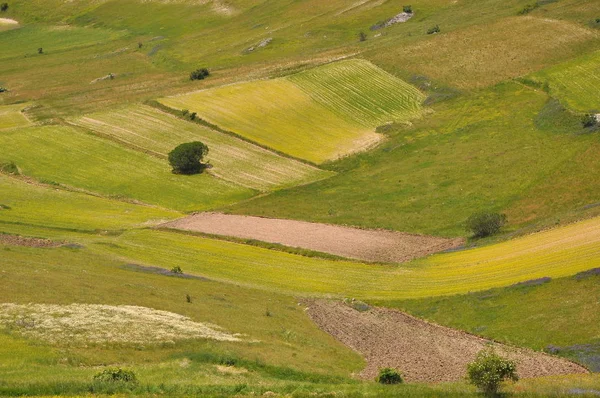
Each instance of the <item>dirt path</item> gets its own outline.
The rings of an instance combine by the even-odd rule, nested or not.
[[[307,311],[312,320],[322,329],[363,356],[367,362],[367,366],[360,374],[360,378],[373,379],[381,367],[391,367],[399,369],[409,382],[435,382],[456,381],[465,377],[467,364],[473,360],[478,352],[486,346],[490,341],[456,330],[429,323],[395,310],[374,308],[361,312],[344,303],[324,300],[307,300],[302,303],[308,307]],[[569,361],[529,350],[511,347],[495,343],[496,352],[517,361],[517,371],[521,378],[578,373],[587,373],[586,369]]]
[[[201,213],[161,225],[165,227],[256,240],[313,250],[365,261],[384,262],[402,262],[459,246],[463,243],[463,239],[450,239],[379,230],[370,230],[298,221],[212,213]]]
[[[4,234],[0,233],[0,244],[4,244],[8,245],[19,246],[33,247],[42,248],[52,248],[61,246],[63,243],[53,241],[45,239],[37,238],[24,237],[15,235]]]

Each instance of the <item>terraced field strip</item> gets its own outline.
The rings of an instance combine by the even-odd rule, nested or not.
[[[413,87],[361,60],[353,60],[326,65],[300,75],[277,79],[236,84],[187,94],[180,96],[159,99],[164,105],[177,109],[188,109],[197,113],[204,119],[256,142],[296,157],[319,163],[344,156],[376,145],[383,137],[373,131],[377,126],[393,120],[407,120],[420,114],[419,109],[423,96]]]
[[[9,129],[19,127],[24,127],[32,124],[29,120],[21,111],[26,108],[29,104],[15,104],[13,105],[8,105],[0,106],[0,130]]]
[[[26,182],[0,175],[0,232],[6,231],[4,223],[82,230],[101,230],[122,229],[140,226],[154,225],[162,221],[179,217],[180,213],[173,211],[126,203],[68,191],[26,183]]]
[[[161,231],[130,231],[114,239],[115,246],[103,248],[131,261],[169,269],[177,265],[185,265],[185,272],[213,279],[287,292],[324,294],[369,299],[414,298],[464,293],[509,285],[543,277],[562,277],[600,266],[600,218],[490,246],[456,253],[440,254],[400,266],[379,266],[347,261],[336,261],[305,257],[246,245]]]
[[[360,260],[376,262],[402,262],[459,246],[465,241],[461,238],[451,239],[420,235],[414,235],[391,231],[362,229],[292,220],[276,219],[214,213],[201,213],[164,224],[165,227],[248,239],[252,239],[318,251]]]
[[[321,328],[363,355],[367,361],[367,367],[359,374],[363,379],[372,380],[376,377],[380,368],[387,367],[401,369],[407,381],[429,383],[459,381],[464,379],[467,364],[475,359],[477,353],[492,344],[496,352],[518,362],[519,377],[526,378],[570,374],[584,374],[589,373],[585,368],[567,360],[525,349],[521,349],[500,344],[457,330],[426,322],[395,310],[379,308],[370,308],[365,311],[359,311],[344,303],[324,300],[307,300],[308,314]]]
[[[343,118],[348,118],[360,125],[369,128],[393,121],[402,121],[419,117],[422,112],[420,104],[425,100],[425,95],[415,87],[393,76],[365,60],[345,60],[305,71],[291,76],[288,79],[297,85],[317,102]]]
[[[251,188],[264,191],[289,187],[304,184],[325,178],[334,174],[295,160],[281,156],[265,149],[229,135],[215,131],[197,124],[180,120],[174,116],[148,106],[138,105],[116,110],[92,114],[76,119],[75,123],[98,133],[116,138],[129,146],[152,152],[164,158],[176,146],[184,142],[201,141],[210,147],[207,159],[213,167],[209,169],[209,173],[226,180]]]
[[[216,178],[207,174],[185,176],[172,174],[168,162],[124,147],[116,143],[98,138],[65,126],[43,126],[9,130],[0,135],[0,162],[14,161],[24,174],[51,183],[57,183],[119,198],[130,199],[183,211],[208,209],[245,199],[253,195],[254,191]]]
[[[600,50],[560,65],[554,66],[533,75],[532,78],[541,82],[548,82],[551,90],[551,94],[567,104],[570,107],[578,111],[587,112],[594,110],[600,113]]]

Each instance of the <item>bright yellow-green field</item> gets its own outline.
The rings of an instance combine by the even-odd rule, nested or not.
[[[27,118],[21,111],[27,107],[27,104],[16,104],[12,105],[8,105],[0,106],[0,130],[27,126],[31,124]]]
[[[141,230],[127,232],[111,241],[113,245],[103,246],[102,250],[110,251],[131,261],[170,269],[178,264],[187,272],[219,280],[279,291],[371,299],[380,298],[415,298],[463,293],[503,286],[543,277],[562,277],[600,266],[600,218],[598,218],[490,246],[453,253],[440,254],[399,266],[370,265],[344,261],[336,261],[305,257],[234,243],[162,231]]]
[[[571,108],[581,112],[588,112],[592,110],[600,111],[600,51],[595,52],[565,63],[555,66],[534,74],[532,78],[542,83],[548,82],[552,95],[557,97]]]
[[[264,190],[278,189],[307,183],[332,176],[333,173],[321,170],[315,167],[277,154],[242,140],[197,124],[180,120],[174,116],[148,106],[138,105],[84,116],[76,119],[75,123],[100,134],[114,138],[130,147],[139,149],[163,158],[175,147],[183,142],[201,141],[209,147],[209,153],[205,159],[213,166],[207,172],[218,177],[253,189]]]
[[[204,210],[221,206],[247,198],[256,192],[206,174],[187,176],[172,174],[168,162],[124,147],[116,143],[96,137],[68,126],[55,125],[8,130],[0,134],[0,163],[13,161],[20,169],[23,174],[51,184],[55,183],[78,188],[119,199],[140,201],[146,203],[183,211]]]
[[[373,131],[377,126],[394,121],[405,121],[420,115],[420,104],[425,97],[415,88],[362,60],[352,60],[335,63],[285,78],[236,84],[158,100],[165,105],[177,109],[188,109],[195,112],[205,120],[259,143],[296,157],[319,163],[337,158],[371,147],[383,138]]]

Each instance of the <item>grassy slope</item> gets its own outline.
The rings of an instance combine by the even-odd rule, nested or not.
[[[45,187],[27,183],[0,175],[0,203],[3,207],[0,211],[0,231],[5,231],[13,225],[24,226],[42,226],[46,227],[86,231],[103,230],[116,230],[151,224],[156,221],[177,218],[181,213],[144,206],[135,205],[57,189],[52,187]]]
[[[14,161],[26,175],[44,180],[81,188],[110,196],[118,196],[185,211],[209,209],[249,197],[253,192],[249,190],[217,179],[208,175],[183,176],[171,174],[168,163],[138,152],[123,148],[117,144],[94,137],[66,126],[45,126],[11,130],[0,135],[0,160],[5,161]]]
[[[214,166],[209,172],[219,177],[253,189],[262,190],[278,189],[307,183],[330,176],[330,173],[279,155],[241,140],[196,124],[183,121],[173,116],[147,106],[135,106],[112,111],[92,114],[77,119],[75,123],[96,132],[113,137],[135,148],[139,148],[165,158],[173,148],[181,143],[200,140],[209,146],[209,153],[206,159]]]
[[[594,135],[575,135],[581,128],[569,113],[547,112],[547,95],[509,82],[481,92],[442,103],[434,107],[435,113],[411,127],[396,126],[385,130],[391,138],[380,149],[331,165],[340,175],[308,186],[283,191],[235,206],[232,211],[239,213],[336,223],[447,235],[464,235],[463,223],[473,212],[485,209],[507,211],[513,225],[547,217],[598,201],[598,186],[582,170],[598,168],[596,155],[600,150]]]
[[[306,257],[235,243],[192,236],[170,232],[143,230],[127,232],[117,237],[105,237],[96,249],[113,253],[127,260],[169,269],[179,264],[186,272],[211,278],[276,291],[367,298],[412,298],[455,294],[487,289],[547,276],[554,277],[568,276],[600,265],[600,259],[597,255],[600,239],[600,217],[592,220],[490,246],[454,253],[440,254],[399,266],[372,265],[346,261],[337,261]]]
[[[21,111],[28,106],[25,104],[16,104],[14,105],[10,105],[0,106],[0,130],[26,126],[30,124],[30,122],[27,118]]]
[[[378,69],[366,61],[352,60],[331,64],[285,78],[232,85],[175,97],[160,99],[161,103],[177,109],[186,109],[197,112],[204,119],[260,143],[297,157],[319,163],[356,151],[377,141],[378,137],[370,131],[379,125],[391,121],[405,121],[420,115],[419,104],[425,97],[413,87]]]
[[[588,365],[593,371],[600,371],[600,338],[597,327],[600,323],[600,313],[597,308],[600,297],[599,275],[583,278],[565,278],[531,286],[523,285],[455,296],[399,301],[384,301],[377,304],[403,309],[412,314],[441,324],[460,329],[519,346],[525,346],[538,350],[545,349],[549,346],[561,347],[559,353]]]

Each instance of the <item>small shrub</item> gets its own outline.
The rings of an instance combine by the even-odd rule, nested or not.
[[[119,368],[108,368],[96,374],[93,378],[94,382],[105,383],[125,383],[134,385],[138,383],[137,377],[133,371],[125,369]]]
[[[189,116],[190,120],[194,121],[196,119],[197,115],[197,113],[195,112],[193,112],[189,114]]]
[[[182,109],[182,114],[184,117],[188,115],[189,114],[189,110],[188,109],[184,109],[183,111]]]
[[[6,92],[9,90],[4,87],[1,87],[0,85],[0,93]]]
[[[367,40],[367,35],[366,33],[361,31],[359,34],[359,41],[363,42]]]
[[[186,294],[186,299],[187,303],[192,303],[192,297],[188,294]]]
[[[427,34],[435,34],[440,32],[440,30],[439,25],[435,25],[435,26],[428,29]]]
[[[41,47],[39,48],[38,49],[38,54],[43,54],[43,48]]]
[[[539,7],[539,3],[535,2],[537,3],[527,5],[521,10],[520,10],[518,14],[521,15],[525,15],[529,13]]]
[[[391,385],[392,384],[399,384],[403,382],[401,374],[396,370],[392,368],[382,368],[379,370],[379,374],[375,379],[378,383]]]
[[[8,10],[9,6],[9,4],[5,2],[1,4],[0,5],[0,11],[5,12]]]
[[[141,49],[143,47],[143,43],[142,42],[138,42],[138,49]]]
[[[407,5],[403,6],[403,12],[406,13],[411,14],[413,13],[412,6],[410,5]]]
[[[501,384],[505,380],[517,381],[518,377],[516,370],[516,362],[505,359],[496,354],[492,348],[488,348],[479,352],[475,360],[467,365],[467,378],[470,383],[474,385],[487,395],[496,395]]]
[[[201,172],[204,167],[201,162],[204,156],[206,156],[208,152],[208,147],[201,142],[197,141],[195,142],[185,143],[178,146],[168,154],[168,159],[174,174],[195,174]]]
[[[180,266],[176,266],[171,269],[171,270],[172,273],[177,274],[183,274],[183,271],[181,267]]]
[[[0,172],[2,172],[8,174],[16,175],[20,175],[20,172],[17,165],[13,162],[9,162],[5,163],[0,163]]]
[[[487,212],[475,213],[467,220],[466,227],[468,231],[472,232],[474,237],[479,238],[490,236],[497,233],[507,222],[507,218],[505,214]]]
[[[210,74],[209,70],[206,68],[200,68],[190,73],[190,80],[202,80],[209,76]]]
[[[584,115],[582,119],[581,120],[582,125],[584,128],[588,128],[597,126],[599,122],[595,114],[590,113],[585,115]]]

